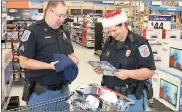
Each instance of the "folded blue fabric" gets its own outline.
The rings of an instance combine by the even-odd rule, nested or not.
[[[71,82],[77,77],[78,73],[78,68],[76,64],[69,58],[64,54],[54,54],[53,57],[52,61],[55,62],[55,61],[59,61],[59,62],[55,64],[56,73],[63,72],[66,82],[67,81]]]

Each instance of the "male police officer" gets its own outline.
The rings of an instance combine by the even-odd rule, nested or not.
[[[143,37],[132,32],[128,30],[127,25],[127,16],[124,11],[119,10],[115,10],[110,13],[106,14],[106,17],[103,19],[102,24],[105,29],[106,27],[110,36],[105,43],[104,47],[102,51],[101,57],[100,57],[102,61],[107,61],[116,67],[116,68],[120,70],[114,74],[116,76],[107,76],[107,74],[103,76],[103,84],[112,89],[123,94],[136,101],[135,105],[131,106],[129,110],[132,111],[143,111],[145,108],[147,99],[146,98],[146,92],[144,88],[144,86],[145,80],[152,76],[154,74],[155,66],[151,48],[147,40]],[[95,71],[100,74],[103,71],[97,68]]]
[[[67,17],[67,9],[64,2],[62,1],[49,1],[46,10],[44,19],[33,24],[27,28],[24,32],[21,38],[21,42],[19,50],[19,58],[20,64],[22,68],[25,68],[25,76],[30,82],[34,82],[35,86],[32,85],[34,89],[28,101],[28,104],[32,104],[52,99],[59,97],[67,96],[69,95],[69,91],[68,84],[64,82],[63,81],[64,76],[63,78],[62,72],[58,73],[56,73],[54,64],[55,65],[59,61],[53,62],[52,61],[52,55],[58,53],[67,55],[74,63],[78,64],[78,59],[74,53],[73,47],[70,40],[69,32],[62,27],[63,26],[62,24]],[[61,92],[59,91],[62,90]]]

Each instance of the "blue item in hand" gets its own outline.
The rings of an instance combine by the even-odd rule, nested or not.
[[[76,64],[69,58],[64,54],[54,54],[53,57],[52,61],[55,62],[55,61],[59,61],[59,62],[55,64],[56,73],[63,72],[64,76],[65,76],[65,80],[71,82],[77,77],[78,73],[78,68]]]

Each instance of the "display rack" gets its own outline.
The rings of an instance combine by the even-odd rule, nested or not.
[[[9,48],[13,49],[12,50],[13,60],[12,59],[13,69],[13,77],[14,81],[18,81],[19,82],[24,75],[24,69],[22,69],[19,63],[19,60],[17,55],[17,51],[20,43],[20,39],[25,29],[30,25],[38,20],[42,19],[43,18],[42,14],[44,14],[39,10],[41,9],[8,9],[7,30],[7,35],[6,42],[8,42],[10,43]]]
[[[99,19],[95,17],[98,15],[94,14],[91,14],[90,17],[86,17],[86,18],[82,16],[83,17],[76,17],[75,16],[74,21],[75,22],[71,23],[71,37],[72,41],[73,41],[80,44],[80,45],[84,46],[88,48],[94,48],[95,42],[95,24],[98,20]]]
[[[1,33],[2,31],[2,36],[1,40],[5,40],[6,39],[7,31],[7,15],[6,2],[5,0],[3,0],[2,2],[1,0],[2,8],[2,29]]]
[[[32,23],[36,21],[34,20],[27,20],[29,21],[23,20],[8,20],[8,24],[7,27],[8,25],[7,33],[7,37],[6,42],[10,42],[11,44],[13,58],[12,62],[13,66],[13,77],[14,81],[20,81],[21,77],[24,77],[24,69],[22,69],[19,63],[19,58],[18,60],[17,51],[19,46],[21,35],[22,37],[23,32],[28,25],[32,24]]]
[[[7,30],[7,13],[6,2],[7,1],[3,0],[1,2],[2,7],[1,5],[2,11],[1,10],[2,16],[2,24],[1,28],[2,28],[1,32],[2,32],[1,38],[2,46],[1,44],[2,55],[1,53],[2,57],[1,70],[2,70],[1,75],[1,80],[2,78],[1,83],[1,110],[5,110],[8,104],[10,99],[9,95],[11,91],[12,81],[13,80],[12,77],[13,76],[12,73],[12,58],[11,49],[8,48],[9,44],[9,43],[6,42]]]

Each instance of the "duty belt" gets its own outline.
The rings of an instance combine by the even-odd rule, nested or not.
[[[136,83],[131,83],[133,84],[129,84],[118,86],[114,86],[110,87],[112,86],[107,86],[106,84],[106,86],[111,89],[122,94],[126,96],[128,95],[135,94],[136,88],[137,90],[138,84]]]
[[[35,92],[34,90],[35,94],[40,95],[46,91],[47,90],[53,90],[53,91],[65,89],[63,88],[68,86],[68,84],[63,84],[51,85],[47,85],[49,86],[45,85],[47,86],[41,85],[37,83],[35,86]]]

